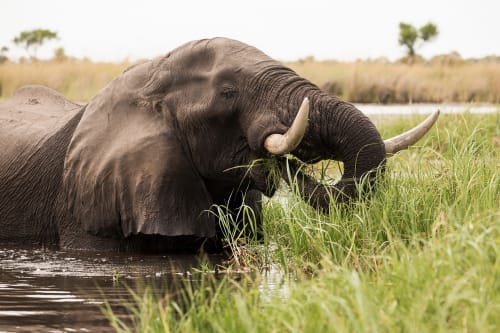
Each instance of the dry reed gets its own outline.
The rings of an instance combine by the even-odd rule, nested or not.
[[[369,103],[474,102],[500,103],[500,62],[421,63],[412,64],[362,61],[349,63],[330,61],[315,61],[309,60],[289,63],[287,65],[325,90],[351,102]],[[71,62],[56,62],[6,63],[0,64],[0,98],[6,98],[12,95],[16,88],[29,84],[41,84],[51,87],[73,100],[84,101],[89,99],[131,64],[127,63],[94,63],[87,61]]]
[[[47,86],[60,92],[67,97],[73,100],[80,101],[87,101],[114,78],[130,65],[126,63],[95,63],[87,61],[81,62],[42,62],[16,63],[8,63],[0,64],[0,98],[6,98],[12,95],[17,88],[30,84],[37,84]]]
[[[359,62],[345,63],[329,61],[318,62],[308,61],[288,63],[287,65],[325,90],[351,102],[366,103],[430,103],[471,102],[500,103],[500,62],[466,62],[455,64],[442,64],[420,63],[411,65],[402,63],[368,62]]]

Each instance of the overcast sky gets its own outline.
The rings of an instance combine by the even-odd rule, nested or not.
[[[234,38],[255,46],[274,58],[281,60],[293,60],[311,55],[318,59],[351,60],[384,57],[394,60],[404,55],[404,49],[397,44],[399,25],[401,21],[420,26],[432,20],[441,32],[435,41],[416,50],[427,57],[457,50],[463,57],[481,57],[493,54],[500,55],[500,0],[341,0],[272,1],[268,0],[208,0],[204,1],[186,0],[142,0],[138,1],[84,0],[77,1],[63,0],[1,0],[0,15],[0,46],[9,46],[9,55],[15,57],[26,54],[21,50],[10,42],[20,31],[38,28],[46,28],[57,32],[61,40],[44,45],[38,52],[39,58],[50,57],[56,47],[63,47],[68,55],[86,57],[99,61],[120,61],[126,59],[133,60],[158,56],[190,40],[219,36]]]

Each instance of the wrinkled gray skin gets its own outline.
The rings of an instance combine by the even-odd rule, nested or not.
[[[260,198],[262,193],[270,197],[276,189],[268,180],[268,171],[261,163],[250,169],[234,167],[250,165],[255,159],[274,158],[264,148],[264,140],[269,134],[285,132],[291,124],[304,97],[310,98],[310,119],[304,138],[292,154],[302,161],[311,162],[328,159],[344,161],[345,170],[341,182],[330,188],[322,187],[312,178],[299,172],[302,195],[313,206],[327,210],[330,204],[329,191],[339,203],[357,196],[353,180],[368,175],[373,185],[373,170],[385,163],[385,152],[382,139],[372,122],[352,105],[323,92],[316,86],[255,48],[233,40],[218,38],[187,43],[163,57],[132,67],[115,79],[85,106],[73,103],[48,88],[31,86],[19,90],[14,97],[0,105],[0,241],[51,244],[72,248],[154,251],[192,250],[219,238],[216,216],[206,213],[213,204],[228,204],[234,209],[240,206],[246,193],[246,201],[260,217]]]

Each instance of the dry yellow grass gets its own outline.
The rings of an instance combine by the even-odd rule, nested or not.
[[[447,102],[477,102],[500,103],[500,62],[465,62],[451,65],[419,63],[411,65],[400,63],[366,62],[359,62],[345,63],[329,61],[319,62],[307,61],[305,62],[295,62],[287,64],[301,75],[309,79],[324,89],[350,101],[371,103],[375,102],[384,103],[434,102],[438,103]]]
[[[411,65],[400,63],[368,62],[303,61],[286,64],[302,75],[326,90],[352,102],[382,103],[435,102],[477,102],[500,103],[500,62],[465,62],[449,64],[430,63],[419,63]],[[7,98],[19,87],[28,84],[41,84],[53,88],[73,100],[84,101],[89,99],[131,64],[127,63],[94,63],[86,61],[72,62],[61,62],[7,63],[0,64],[0,98]]]
[[[22,86],[30,84],[38,84],[47,86],[60,92],[67,97],[73,100],[80,101],[87,101],[115,77],[121,73],[131,64],[125,63],[95,63],[87,61],[80,62],[47,62],[9,63],[0,64],[0,98],[6,98],[12,95],[15,90]]]

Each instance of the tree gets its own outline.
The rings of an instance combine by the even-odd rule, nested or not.
[[[64,48],[60,47],[56,49],[55,48],[52,60],[56,62],[63,62],[67,60],[68,58],[66,54]]]
[[[5,54],[8,52],[9,48],[5,46],[2,46],[0,49],[0,64],[5,62],[9,59],[8,58]]]
[[[28,53],[31,48],[33,50],[32,57],[36,59],[36,54],[39,47],[43,45],[44,42],[50,40],[54,39],[58,39],[57,33],[46,29],[37,29],[33,30],[27,31],[22,31],[18,36],[13,39],[13,42],[17,45],[25,48]]]
[[[427,42],[431,40],[437,36],[439,32],[436,25],[430,22],[423,26],[418,30],[412,25],[407,23],[401,22],[399,25],[400,30],[399,33],[399,44],[403,46],[407,47],[407,54],[409,57],[413,57],[416,55],[415,50],[415,45],[418,39],[422,39],[422,43]]]

